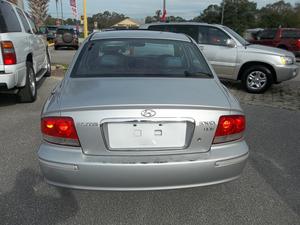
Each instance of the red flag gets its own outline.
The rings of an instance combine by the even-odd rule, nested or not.
[[[70,0],[70,4],[72,11],[72,13],[76,19],[77,17],[77,5],[76,0]]]

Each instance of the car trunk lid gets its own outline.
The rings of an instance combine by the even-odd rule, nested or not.
[[[176,79],[160,78],[109,78],[87,79],[78,78],[69,80],[63,90],[60,101],[62,116],[71,116],[74,120],[83,152],[88,155],[121,155],[125,156],[150,155],[183,154],[209,151],[212,142],[219,117],[230,112],[230,105],[226,97],[217,83],[214,79],[190,79],[180,78]]]
[[[226,97],[219,87],[214,79],[203,79],[197,78],[193,79],[189,78],[139,78],[75,78],[73,79],[69,79],[64,88],[65,90],[61,96],[61,110],[66,110],[90,108],[123,107],[152,106],[165,106],[176,107],[177,105],[181,107],[185,106],[198,107],[200,106],[208,108],[210,107],[227,109],[230,105]]]

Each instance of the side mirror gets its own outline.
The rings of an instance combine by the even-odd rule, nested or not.
[[[226,44],[226,46],[232,48],[236,47],[236,42],[232,39],[227,39]]]

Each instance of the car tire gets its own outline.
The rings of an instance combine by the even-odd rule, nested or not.
[[[24,87],[19,90],[18,94],[18,98],[19,102],[26,103],[33,102],[36,100],[37,94],[36,79],[32,63],[30,62],[26,62],[26,83]]]
[[[243,72],[242,79],[242,83],[243,87],[247,92],[252,93],[263,93],[272,85],[273,81],[273,79],[271,71],[266,67],[262,65],[256,65],[248,68]]]
[[[58,50],[58,46],[55,45],[54,48],[56,50]]]
[[[51,65],[49,53],[47,50],[47,71],[44,76],[46,77],[50,77],[51,75]]]

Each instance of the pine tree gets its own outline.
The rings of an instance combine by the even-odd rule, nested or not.
[[[37,26],[41,26],[47,18],[48,14],[48,10],[49,0],[28,0],[28,4],[31,16],[34,20],[37,25]]]

